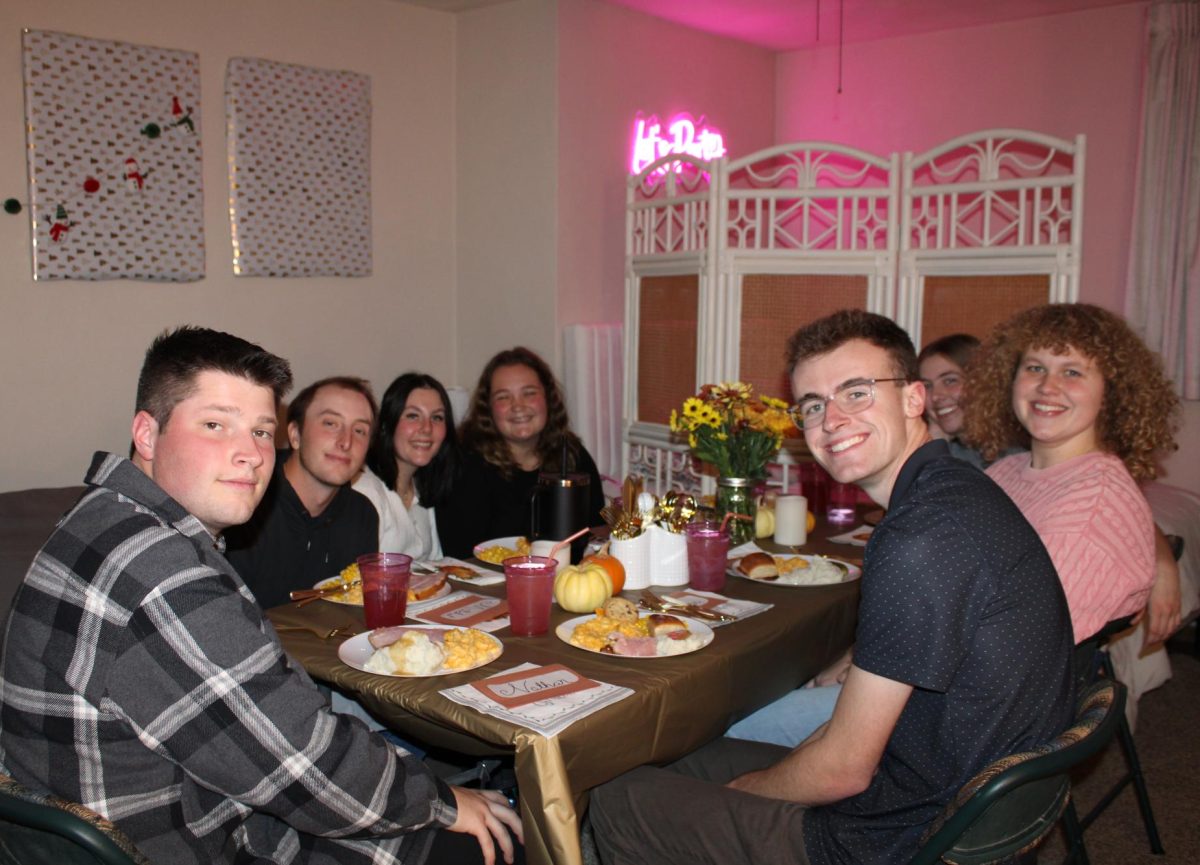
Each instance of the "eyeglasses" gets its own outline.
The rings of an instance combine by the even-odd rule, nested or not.
[[[825,417],[827,404],[832,401],[843,414],[855,414],[867,410],[875,402],[875,384],[885,382],[910,382],[908,378],[894,378],[863,379],[843,385],[830,396],[824,398],[812,396],[789,408],[788,412],[794,424],[801,429],[810,429],[820,425]]]

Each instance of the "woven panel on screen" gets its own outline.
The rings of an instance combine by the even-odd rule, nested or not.
[[[791,401],[790,385],[786,376],[784,355],[788,338],[802,325],[843,308],[866,308],[867,277],[858,275],[777,274],[748,274],[743,276],[740,363],[740,379],[753,385],[761,393]]]
[[[640,287],[638,362],[638,421],[666,424],[671,410],[681,405],[684,399],[696,391],[695,377],[697,340],[698,275],[693,274],[643,278]]]
[[[928,276],[925,280],[921,335],[923,345],[952,333],[968,333],[984,339],[996,325],[1023,309],[1047,303],[1049,296],[1049,276],[1044,274],[1022,274],[1014,275]]]

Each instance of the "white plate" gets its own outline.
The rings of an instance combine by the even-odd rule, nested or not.
[[[409,601],[410,604],[425,603],[429,601],[444,597],[452,592],[452,587],[447,580],[439,590],[429,597],[418,601]],[[341,582],[341,576],[336,576],[318,582],[313,588],[318,589],[326,588]],[[330,602],[345,605],[361,607],[362,603],[349,600],[344,600],[331,596],[327,596],[322,599]]]
[[[490,547],[501,546],[513,549],[517,547],[517,542],[522,536],[509,536],[489,540],[476,544],[473,549],[473,555],[478,559],[480,552]],[[492,565],[496,567],[500,567],[500,563],[495,563],[485,562],[485,564]]]
[[[752,582],[770,585],[794,587],[816,587],[835,584],[839,582],[849,582],[861,578],[861,569],[855,565],[836,558],[830,557],[798,554],[796,555],[775,555],[774,558],[783,559],[803,559],[809,562],[819,559],[825,559],[844,571],[844,575],[840,580],[829,582],[794,582],[788,581],[788,575],[783,575],[777,580],[752,579],[739,571],[736,566],[741,557],[731,558],[727,570],[728,575],[748,580]],[[809,569],[799,569],[791,574],[804,574]]]
[[[556,635],[559,639],[573,648],[609,657],[636,660],[648,660],[663,657],[677,657],[697,651],[703,648],[712,642],[714,634],[712,628],[702,622],[682,616],[676,616],[687,624],[689,630],[692,634],[701,638],[702,644],[678,655],[652,656],[620,655],[607,653],[592,649],[585,648],[571,643],[570,638],[575,628],[580,624],[596,617],[593,615],[582,615],[566,621],[558,625],[555,631]]]
[[[418,675],[385,674],[366,669],[366,665],[375,650],[369,642],[370,632],[361,633],[344,641],[338,648],[338,657],[345,664],[361,671],[379,675],[402,678],[421,678],[448,675],[472,670],[489,663],[499,657],[503,650],[503,643],[494,636],[481,631],[483,635],[493,642],[500,649],[500,653],[489,659],[470,666],[457,669],[442,668],[436,672],[422,676]],[[438,625],[404,625],[405,628],[438,632],[443,632],[457,629]]]

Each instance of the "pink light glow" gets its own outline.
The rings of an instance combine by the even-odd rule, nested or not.
[[[727,152],[721,131],[705,125],[703,115],[697,119],[687,112],[683,112],[673,117],[663,133],[663,126],[656,114],[645,118],[639,113],[635,125],[630,165],[631,173],[638,174],[654,161],[669,154],[686,154],[706,161],[721,157]],[[680,170],[677,164],[675,170]]]

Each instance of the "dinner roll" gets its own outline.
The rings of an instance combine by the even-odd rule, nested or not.
[[[776,580],[780,574],[772,556],[766,553],[759,552],[750,554],[742,558],[738,564],[739,571],[744,575],[752,579],[763,580]]]
[[[647,620],[650,635],[655,637],[668,635],[678,631],[688,631],[687,625],[682,620],[675,616],[667,614],[649,614]]]

